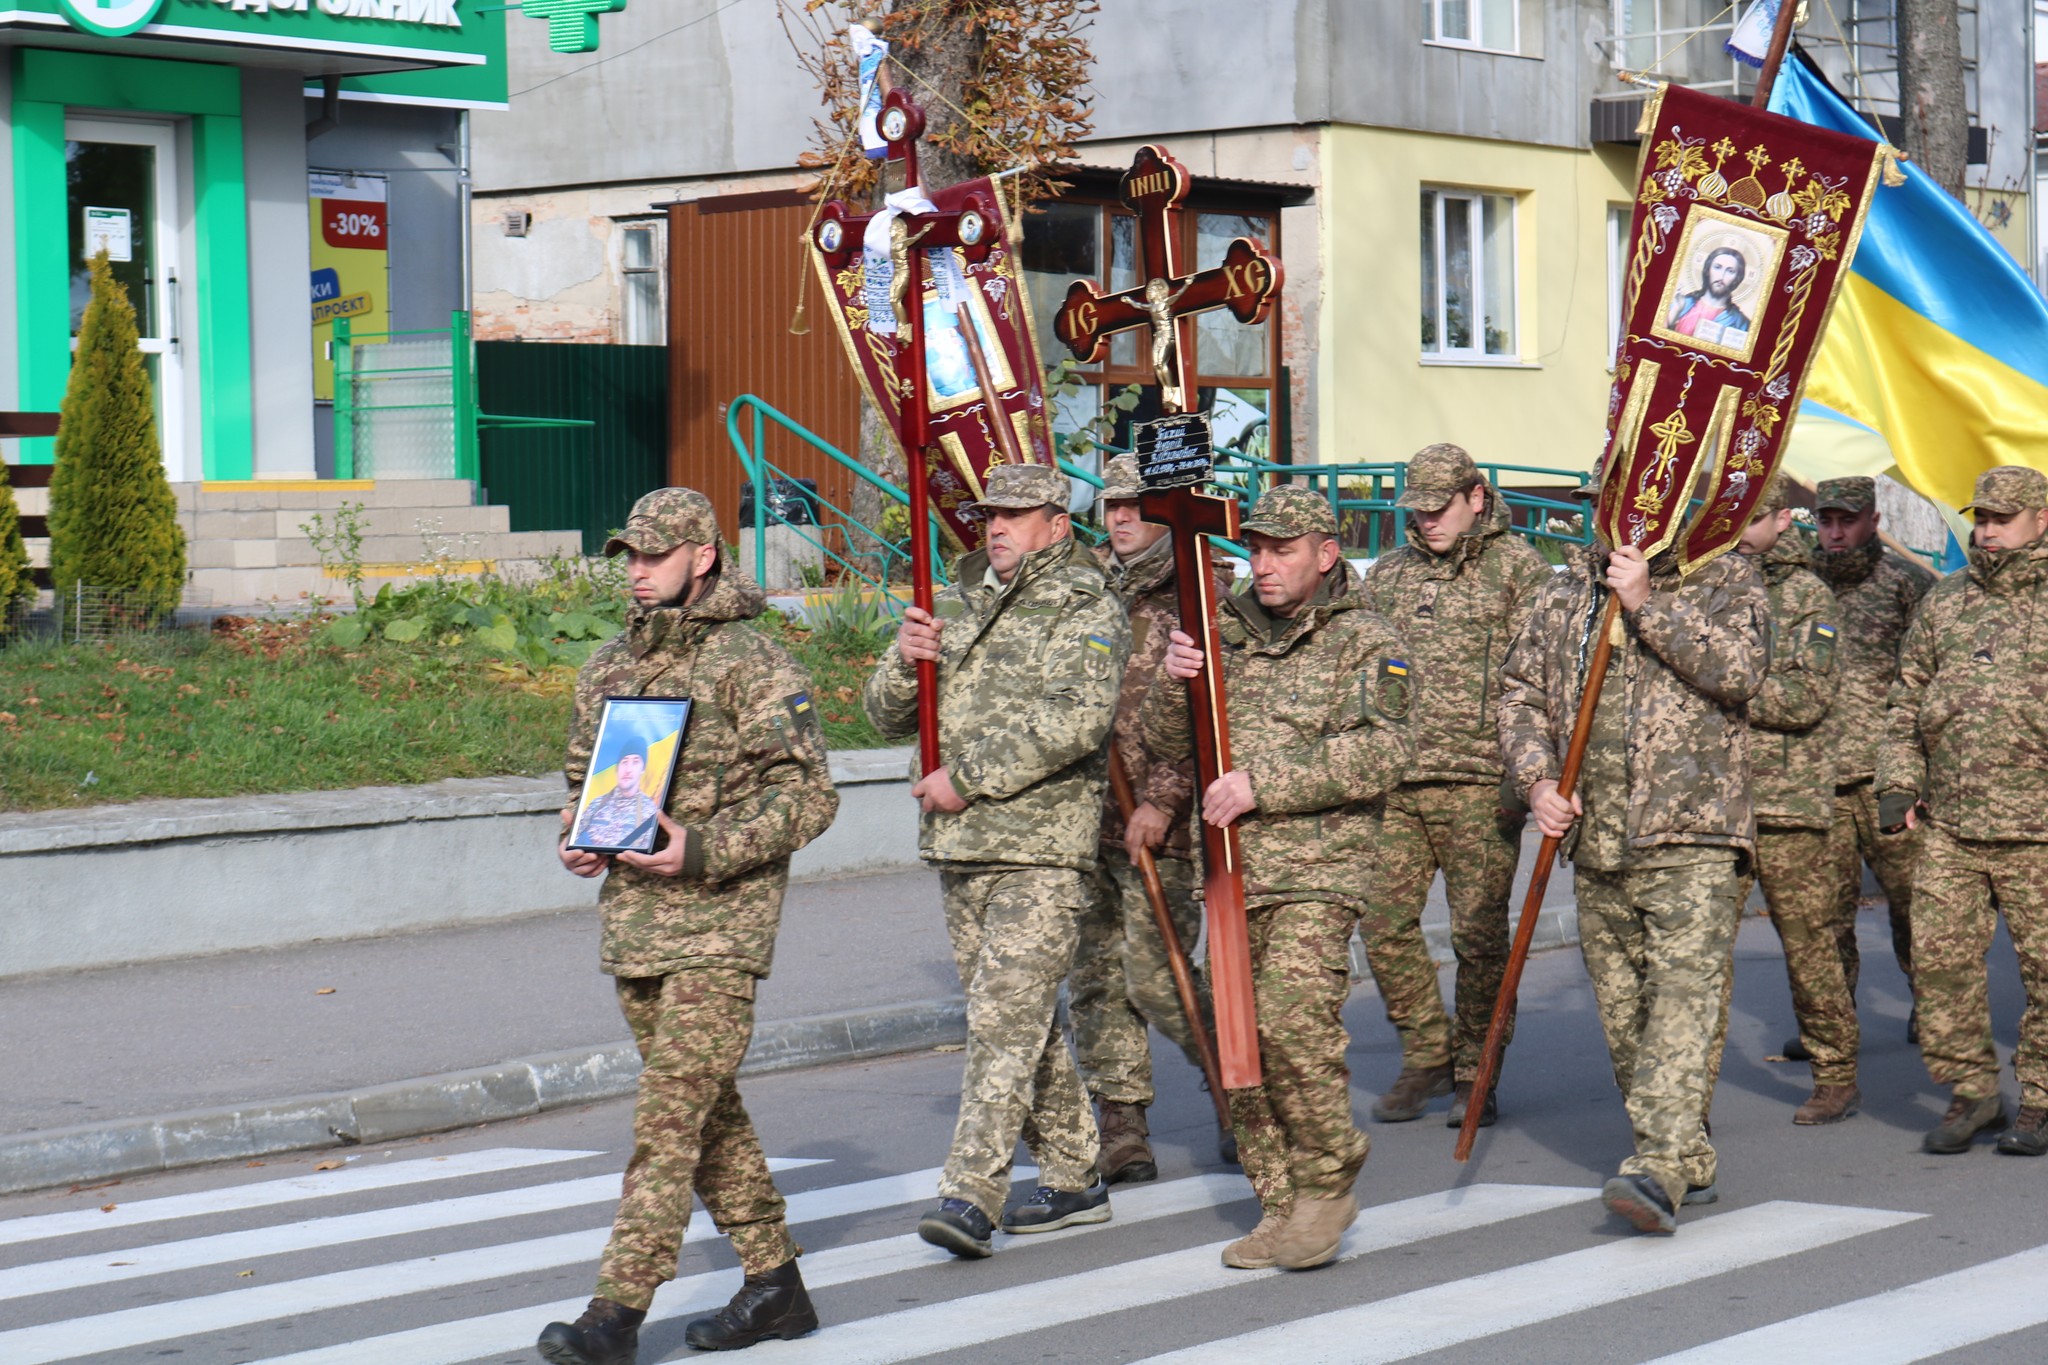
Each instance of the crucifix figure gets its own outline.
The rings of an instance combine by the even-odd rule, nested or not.
[[[1168,414],[1184,413],[1189,403],[1187,331],[1195,314],[1224,306],[1246,325],[1266,320],[1284,279],[1281,263],[1253,238],[1233,239],[1217,267],[1183,276],[1177,268],[1178,215],[1191,183],[1185,168],[1159,146],[1140,147],[1122,182],[1121,200],[1138,216],[1139,286],[1107,295],[1092,279],[1073,282],[1056,320],[1054,331],[1080,362],[1101,362],[1113,333],[1142,326],[1151,330],[1153,368],[1162,387],[1162,406]],[[1198,471],[1155,486],[1150,475],[1138,506],[1144,519],[1173,527],[1181,627],[1205,652],[1206,666],[1189,684],[1199,791],[1232,769],[1222,663],[1214,628],[1216,609],[1203,538],[1236,539],[1239,509],[1235,498],[1198,491],[1208,474]],[[1222,1085],[1233,1090],[1259,1084],[1260,1070],[1241,864],[1236,827],[1196,822],[1204,847],[1204,896]]]
[[[1141,146],[1121,182],[1121,201],[1138,216],[1138,286],[1107,295],[1094,280],[1075,281],[1070,287],[1055,321],[1055,333],[1081,363],[1100,363],[1113,333],[1141,325],[1152,328],[1152,365],[1162,387],[1162,408],[1170,414],[1188,410],[1190,394],[1187,383],[1188,322],[1197,313],[1225,307],[1242,323],[1256,326],[1268,317],[1284,278],[1280,261],[1254,238],[1233,239],[1218,266],[1183,276],[1178,269],[1178,219],[1191,182],[1184,167],[1158,146]]]

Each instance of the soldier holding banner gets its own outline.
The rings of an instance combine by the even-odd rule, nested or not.
[[[1540,590],[1533,615],[1507,655],[1498,731],[1511,779],[1547,837],[1564,839],[1574,866],[1582,950],[1636,1148],[1602,1190],[1606,1205],[1644,1232],[1674,1232],[1679,1204],[1712,1201],[1716,1158],[1704,1126],[1711,1082],[1709,1059],[1738,917],[1741,874],[1754,852],[1756,828],[1748,781],[1746,704],[1763,683],[1768,656],[1768,606],[1763,583],[1744,556],[1723,554],[1681,580],[1671,554],[1649,562],[1634,545],[1610,549],[1598,542]],[[1610,593],[1621,606],[1611,672],[1594,711],[1577,789],[1567,798],[1558,794],[1591,645]]]
[[[917,661],[937,663],[941,768],[918,775],[921,854],[939,870],[947,927],[967,1002],[968,1045],[957,1126],[940,1185],[941,1205],[919,1221],[919,1236],[964,1258],[987,1257],[998,1217],[1006,1233],[1030,1233],[1110,1219],[1107,1188],[1095,1172],[1099,1135],[1058,1018],[1058,991],[1072,964],[1087,877],[1097,862],[1106,749],[1130,641],[1126,617],[1093,559],[1071,536],[1067,478],[1048,465],[1004,464],[991,469],[979,507],[989,518],[985,548],[964,556],[930,614],[913,607],[865,690],[864,708],[884,736],[908,736],[917,725]],[[1042,1181],[1033,1195],[1005,1212],[1013,1154],[1021,1134],[1031,1147]]]
[[[1393,627],[1370,609],[1343,561],[1330,502],[1309,488],[1287,485],[1266,491],[1241,527],[1251,553],[1253,586],[1222,601],[1220,628],[1235,766],[1201,794],[1201,817],[1219,827],[1239,820],[1262,1082],[1229,1095],[1241,1156],[1263,1209],[1259,1226],[1221,1253],[1227,1267],[1304,1269],[1329,1262],[1358,1211],[1353,1189],[1371,1144],[1352,1119],[1342,1008],[1348,993],[1348,945],[1366,901],[1372,843],[1383,797],[1399,781],[1409,761],[1410,675]],[[1146,741],[1160,752],[1182,752],[1192,740],[1186,690],[1155,686],[1146,704]],[[1164,667],[1171,677],[1193,679],[1203,667],[1204,653],[1186,633],[1175,630]]]

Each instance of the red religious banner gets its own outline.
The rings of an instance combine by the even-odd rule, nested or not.
[[[1675,546],[1682,574],[1734,547],[1776,467],[1803,389],[1807,367],[1857,245],[1885,155],[1875,144],[1682,87],[1664,86],[1647,112],[1638,187],[1596,527],[1609,543],[1637,545],[1649,556]]]
[[[996,184],[985,177],[928,193],[916,187],[889,196],[883,212],[854,218],[838,201],[826,205],[811,238],[815,267],[850,362],[868,395],[900,438],[905,436],[906,402],[913,387],[912,324],[924,329],[928,445],[924,451],[931,502],[956,550],[974,549],[982,540],[981,518],[967,506],[981,498],[987,468],[1004,460],[983,375],[1024,459],[1051,465],[1054,456],[1040,367],[1017,250],[1019,225],[1006,215]],[[921,246],[934,219],[945,220],[957,245]],[[922,284],[919,314],[909,315],[912,278]]]

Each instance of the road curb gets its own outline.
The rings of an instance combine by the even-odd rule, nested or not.
[[[364,1087],[357,1090],[0,1137],[0,1195],[313,1148],[385,1142],[632,1094],[641,1067],[634,1045],[625,1042],[556,1052],[475,1069]],[[741,1075],[774,1072],[965,1043],[965,999],[954,997],[770,1022],[757,1026]]]

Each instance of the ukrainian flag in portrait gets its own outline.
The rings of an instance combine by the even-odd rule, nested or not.
[[[1804,396],[1883,437],[1906,483],[1953,509],[1968,504],[1976,474],[1997,465],[2018,464],[2048,470],[2048,303],[2016,262],[1958,201],[1912,163],[1902,163],[1906,184],[1881,188],[1871,205],[1861,241],[1810,369]],[[1771,112],[1876,141],[1879,132],[1824,82],[1802,53],[1784,62],[1770,99]]]

